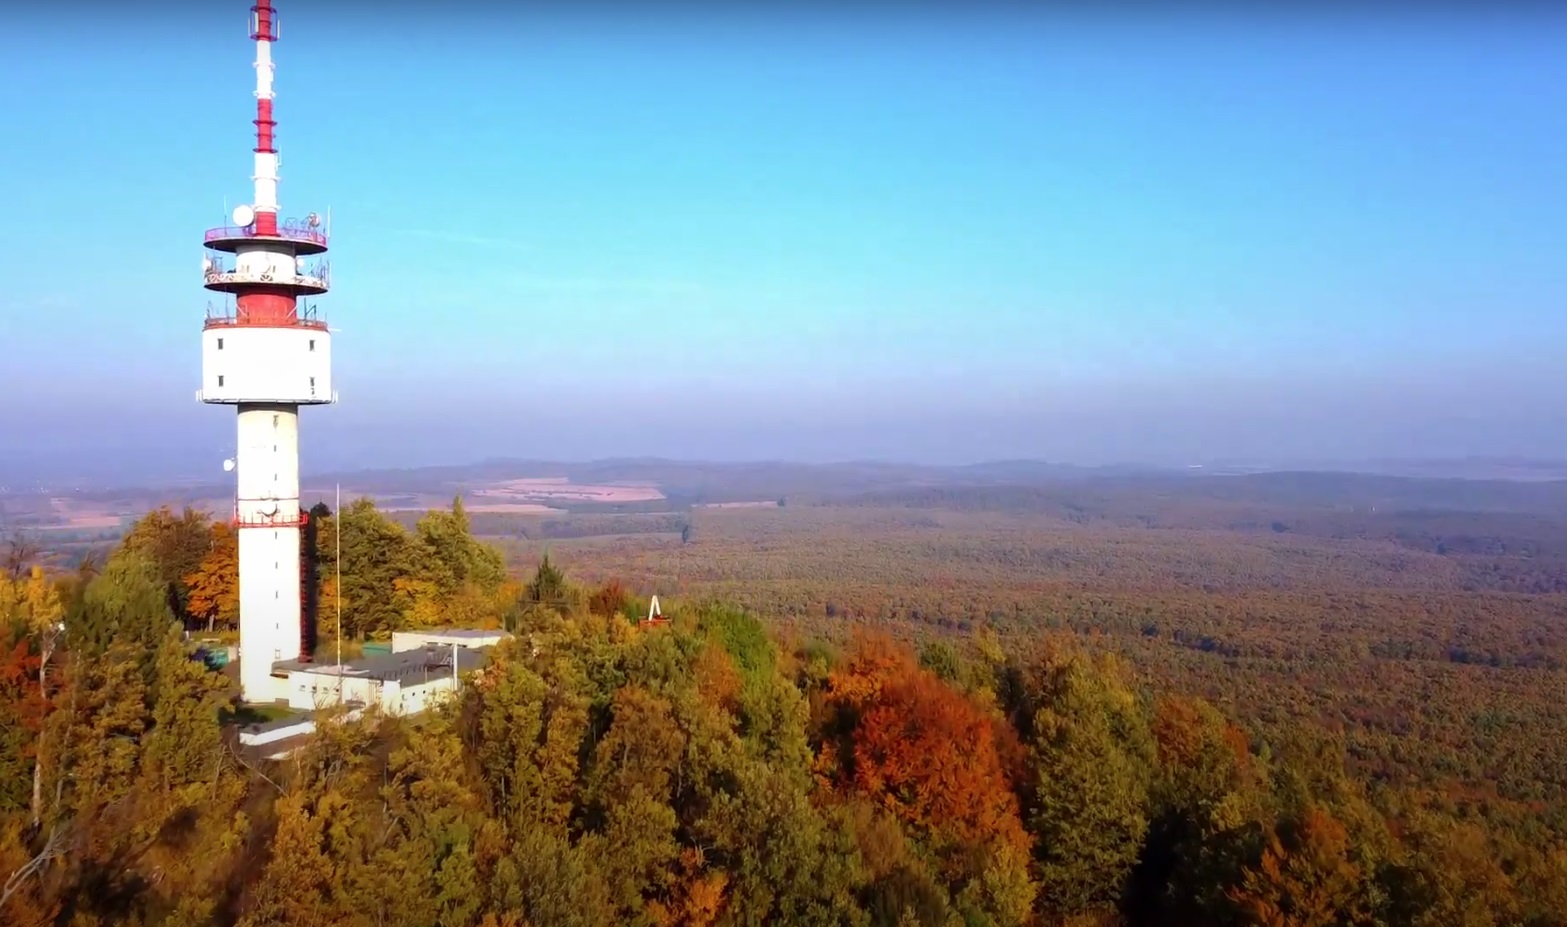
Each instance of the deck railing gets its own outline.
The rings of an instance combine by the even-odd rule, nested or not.
[[[275,235],[259,236],[253,226],[240,227],[236,226],[225,226],[208,229],[205,234],[205,242],[246,238],[278,238],[294,241],[310,242],[325,248],[328,243],[327,236],[319,230],[311,227],[291,224],[286,224],[278,227]]]
[[[230,523],[237,528],[286,528],[303,527],[308,521],[308,512],[300,510],[295,518],[281,515],[267,516],[241,516],[236,508]]]

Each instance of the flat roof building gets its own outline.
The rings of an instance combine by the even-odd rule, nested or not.
[[[490,656],[475,646],[425,644],[418,647],[388,654],[372,655],[338,666],[334,664],[311,664],[285,660],[276,665],[275,672],[286,673],[286,694],[289,707],[303,712],[338,705],[378,706],[384,712],[395,715],[417,714],[429,708],[442,693],[456,691],[459,674],[472,672],[488,664]]]
[[[444,628],[392,632],[392,652],[399,653],[413,650],[430,645],[438,645],[448,647],[455,645],[464,648],[483,648],[497,645],[513,636],[504,630]]]

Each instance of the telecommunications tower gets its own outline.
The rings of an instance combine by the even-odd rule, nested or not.
[[[316,214],[280,223],[277,193],[279,157],[274,141],[272,48],[280,33],[271,0],[254,0],[249,35],[254,40],[257,105],[253,203],[234,208],[231,225],[205,232],[204,276],[206,289],[227,295],[223,309],[209,305],[202,338],[202,402],[237,407],[236,492],[233,520],[238,536],[241,696],[246,701],[263,702],[286,696],[281,680],[273,679],[274,662],[309,658],[302,613],[301,529],[308,515],[300,509],[298,407],[335,402],[331,376],[329,330],[307,299],[328,290],[327,237]]]

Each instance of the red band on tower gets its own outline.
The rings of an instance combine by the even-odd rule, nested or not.
[[[258,100],[257,110],[258,114],[254,122],[257,128],[257,144],[253,151],[260,153],[275,153],[274,140],[274,131],[276,123],[272,116],[272,100],[263,98]]]
[[[273,10],[271,6],[271,0],[257,0],[256,4],[251,8],[253,15],[253,26],[251,38],[258,41],[267,41],[274,42],[278,40],[273,19]]]
[[[291,291],[284,289],[259,289],[238,295],[237,300],[236,325],[291,325],[297,321],[297,299]]]

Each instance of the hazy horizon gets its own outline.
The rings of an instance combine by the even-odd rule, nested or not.
[[[1088,20],[989,6],[979,13],[653,15],[552,9],[447,17],[437,8],[399,7],[392,35],[356,9],[278,0],[286,30],[276,53],[283,214],[332,210],[334,290],[319,302],[336,328],[333,365],[342,403],[302,413],[304,472],[473,462],[489,458],[973,462],[1006,459],[1177,466],[1220,459],[1567,458],[1567,387],[1558,356],[1567,339],[1567,174],[1567,15],[1551,13]],[[7,12],[16,47],[0,64],[11,167],[0,188],[24,227],[0,259],[10,284],[1,302],[0,475],[65,468],[218,477],[233,445],[233,410],[196,405],[204,292],[196,269],[202,234],[249,191],[253,73],[242,8],[207,3],[134,18]]]

